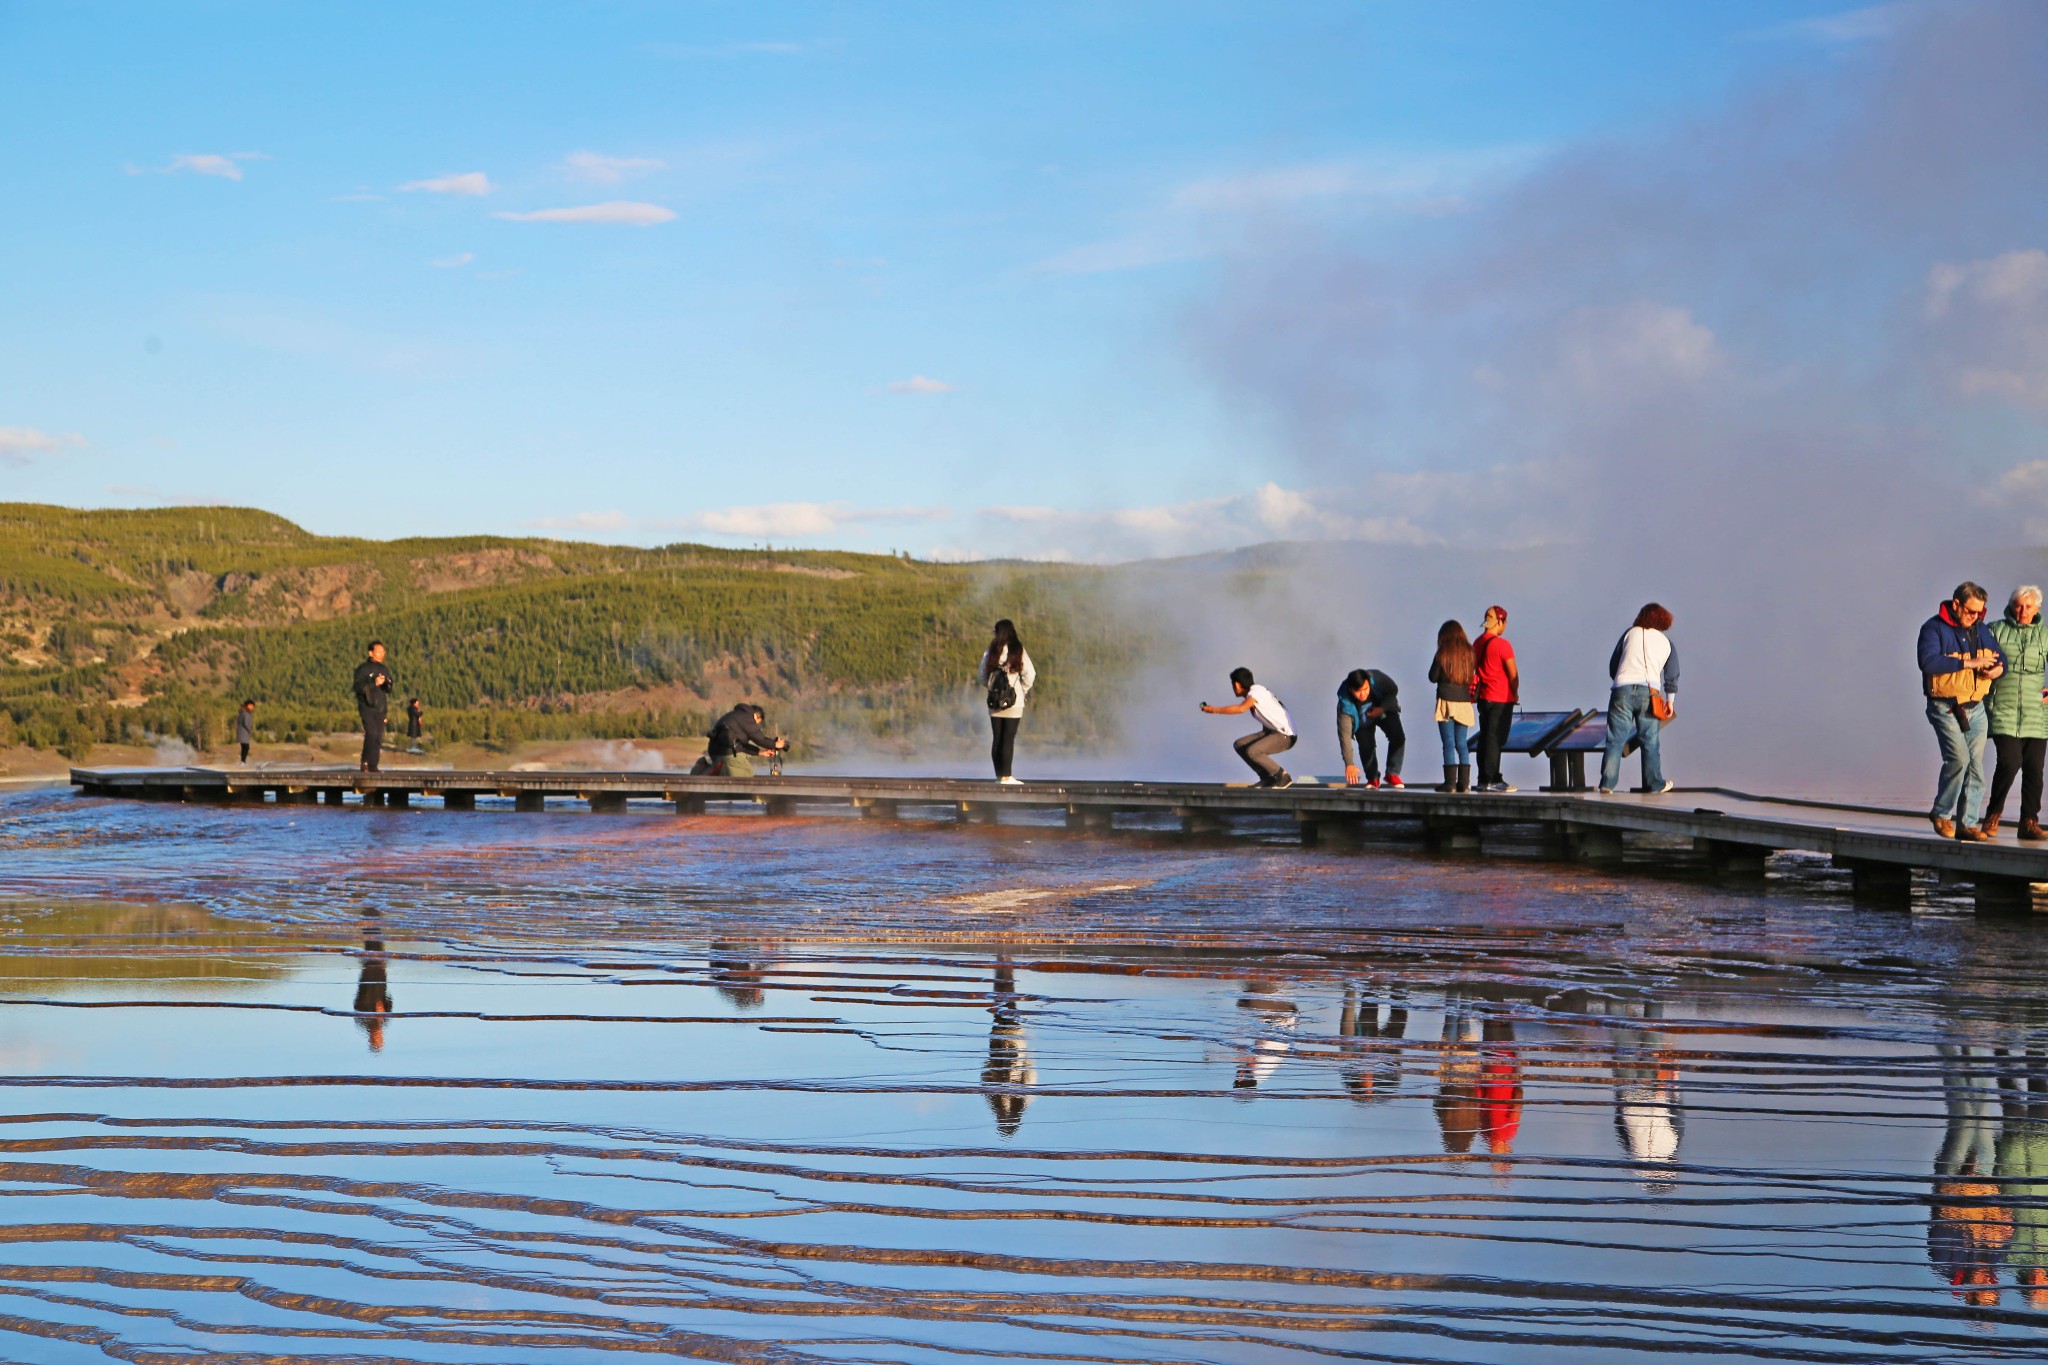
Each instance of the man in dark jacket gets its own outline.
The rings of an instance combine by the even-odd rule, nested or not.
[[[1938,835],[1970,841],[1985,839],[1980,827],[1985,795],[1982,756],[1988,730],[1988,711],[1984,702],[1993,681],[2004,673],[2005,659],[1996,639],[1983,625],[1987,595],[1982,587],[1966,580],[1920,629],[1916,652],[1923,683],[1927,717],[1936,734],[1941,757],[1936,794],[1929,816]]]
[[[1345,678],[1338,691],[1337,728],[1347,784],[1375,788],[1381,785],[1374,730],[1384,731],[1387,738],[1386,785],[1397,788],[1405,786],[1400,775],[1405,756],[1405,733],[1400,714],[1397,685],[1388,675],[1377,669],[1355,669]]]
[[[379,771],[383,735],[393,682],[385,662],[385,647],[382,641],[373,641],[367,647],[367,657],[356,669],[353,676],[353,690],[363,730],[361,771],[371,773]]]
[[[742,702],[717,721],[709,732],[706,753],[692,769],[693,775],[748,777],[754,776],[752,756],[781,753],[788,748],[787,740],[778,736],[770,737],[761,726],[766,714],[760,706]]]

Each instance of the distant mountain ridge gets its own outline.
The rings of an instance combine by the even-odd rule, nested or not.
[[[745,696],[775,704],[802,738],[890,742],[922,728],[969,729],[973,666],[995,615],[1016,617],[1047,680],[1034,700],[1043,739],[1087,742],[1095,723],[1064,680],[1085,677],[1098,687],[1129,675],[1151,646],[1145,631],[1116,608],[1110,569],[1044,564],[945,564],[850,552],[731,550],[683,543],[654,549],[484,536],[383,541],[315,535],[272,513],[240,508],[94,510],[0,503],[0,741],[54,747],[173,734],[194,745],[218,740],[237,697],[256,697],[264,726],[279,736],[352,726],[346,679],[370,637],[386,639],[401,688],[424,699],[442,736],[475,739],[696,733],[712,713]]]

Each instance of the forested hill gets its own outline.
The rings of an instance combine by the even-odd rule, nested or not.
[[[711,713],[743,697],[765,700],[795,734],[814,743],[886,741],[935,726],[959,729],[970,719],[971,671],[993,616],[1015,616],[1047,681],[1037,698],[1042,738],[1086,742],[1090,711],[1067,699],[1128,676],[1149,642],[1113,609],[1106,570],[1052,565],[952,565],[853,553],[726,550],[688,544],[649,549],[499,537],[381,541],[316,536],[274,515],[238,507],[97,511],[0,503],[0,741],[79,750],[91,743],[174,735],[199,745],[219,740],[237,697],[258,698],[265,729],[281,738],[353,725],[347,679],[370,637],[384,638],[402,692],[423,698],[444,738],[490,739],[699,733]]]

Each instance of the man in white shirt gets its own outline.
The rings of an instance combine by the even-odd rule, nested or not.
[[[1233,748],[1258,776],[1258,786],[1284,788],[1293,785],[1293,778],[1270,756],[1293,748],[1296,736],[1284,706],[1269,689],[1256,683],[1251,669],[1240,667],[1231,671],[1230,680],[1234,694],[1241,699],[1233,705],[1218,708],[1202,702],[1199,709],[1208,714],[1230,715],[1250,712],[1262,727],[1260,731],[1235,741]]]

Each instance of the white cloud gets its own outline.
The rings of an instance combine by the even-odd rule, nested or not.
[[[490,194],[494,188],[484,171],[474,171],[406,182],[398,187],[401,192],[422,192],[469,197],[480,197]]]
[[[1526,168],[1544,149],[1532,145],[1512,144],[1475,150],[1406,156],[1383,155],[1236,171],[1194,179],[1126,215],[1128,230],[1119,235],[1067,249],[1037,262],[1031,269],[1044,274],[1083,275],[1140,269],[1215,256],[1241,241],[1246,219],[1312,211],[1362,216],[1380,214],[1439,216],[1467,210],[1474,192]]]
[[[1558,334],[1566,373],[1583,389],[1594,394],[1627,396],[1647,388],[1702,381],[1722,368],[1726,359],[1713,332],[1695,320],[1688,310],[1639,298],[1618,306],[1579,309],[1566,319]]]
[[[29,427],[0,427],[0,464],[20,466],[39,458],[61,455],[71,449],[84,447],[85,441],[76,433],[52,433]]]
[[[861,508],[844,502],[788,502],[727,508],[672,518],[630,516],[617,509],[536,519],[525,524],[536,529],[587,532],[694,533],[759,540],[790,541],[828,537],[878,524],[942,519],[951,515],[949,509],[932,507]]]
[[[889,392],[924,395],[956,392],[956,385],[917,374],[908,379],[890,382],[886,387]]]
[[[596,204],[522,212],[498,212],[494,216],[508,221],[578,223],[638,226],[643,227],[668,222],[677,217],[673,211],[655,204],[631,201],[610,201]]]
[[[1889,0],[1889,2],[1769,26],[1741,35],[1749,40],[1796,40],[1838,47],[1852,46],[1889,38],[1898,30],[1914,6],[1904,0]]]
[[[472,263],[476,258],[473,252],[463,252],[448,256],[432,259],[428,263],[431,267],[439,269],[448,269],[459,268]]]
[[[1324,491],[1306,492],[1267,482],[1250,493],[1167,504],[1086,511],[1024,505],[990,507],[982,514],[993,523],[1023,531],[1024,535],[1000,537],[1023,557],[1099,561],[1195,554],[1278,540],[1349,540],[1412,545],[1443,543],[1443,539],[1396,510],[1390,515],[1360,515],[1338,505],[1343,500]]]
[[[666,167],[665,162],[656,158],[611,156],[588,150],[572,152],[564,161],[563,170],[573,177],[590,183],[617,184],[632,176],[660,170]]]
[[[128,174],[193,174],[239,181],[243,178],[242,162],[271,159],[265,153],[242,151],[223,154],[201,154],[183,153],[175,155],[165,166],[153,168],[141,168],[131,165],[126,168]]]
[[[2026,409],[2048,411],[2048,252],[2035,247],[1964,264],[1938,263],[1929,272],[1924,308],[1942,362],[1956,391],[1968,398],[1999,398]]]

